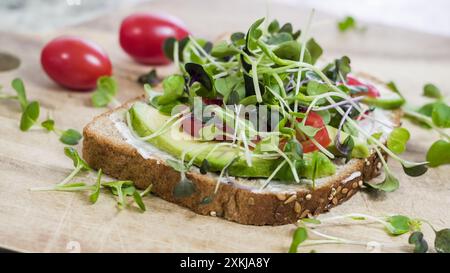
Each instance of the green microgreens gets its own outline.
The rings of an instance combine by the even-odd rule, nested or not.
[[[115,106],[119,106],[120,102],[114,97],[117,95],[118,88],[117,83],[115,79],[109,76],[103,76],[98,78],[97,83],[97,87],[91,97],[92,105],[96,107],[106,107],[111,103]]]
[[[19,78],[17,78],[12,80],[11,84],[12,88],[16,91],[17,95],[11,95],[0,92],[0,99],[11,99],[16,100],[19,102],[22,112],[20,123],[19,127],[21,131],[28,131],[37,121],[39,117],[40,111],[40,105],[38,101],[33,101],[29,102],[27,98],[26,91],[23,81]]]
[[[19,101],[22,110],[22,114],[19,127],[23,131],[27,131],[38,121],[40,113],[40,105],[38,101],[33,101],[29,102],[27,99],[26,92],[24,84],[22,80],[17,78],[12,81],[11,85],[16,92],[18,96],[9,96],[11,95],[0,97],[0,98],[15,99]],[[52,131],[56,133],[60,138],[58,139],[63,143],[69,145],[77,145],[82,136],[79,132],[73,129],[70,129],[62,131],[55,127],[55,123],[53,119],[48,118],[41,123],[41,126],[48,131]]]
[[[354,17],[350,16],[346,16],[341,20],[337,22],[337,27],[340,32],[346,32],[352,30],[357,30],[362,32],[366,30],[366,27],[359,27]]]
[[[276,107],[282,117],[287,119],[290,128],[280,128],[279,132],[284,140],[291,138],[296,131],[316,145],[322,154],[334,159],[334,154],[316,140],[315,136],[320,129],[305,125],[305,118],[301,122],[297,122],[297,106],[308,109],[300,112],[306,117],[310,111],[320,111],[327,124],[337,116],[343,117],[342,106],[351,105],[357,115],[391,128],[394,126],[365,113],[365,108],[360,106],[360,102],[386,109],[396,109],[403,106],[406,100],[393,82],[387,84],[388,88],[393,91],[392,97],[374,98],[365,97],[361,99],[350,97],[357,92],[364,92],[346,84],[347,76],[351,71],[350,59],[344,56],[335,60],[321,69],[313,65],[323,52],[314,39],[308,39],[308,26],[304,32],[294,32],[291,24],[281,25],[275,20],[263,26],[264,18],[254,22],[246,33],[237,32],[232,34],[229,41],[222,41],[211,47],[207,41],[190,37],[178,42],[174,39],[166,40],[165,51],[169,58],[178,62],[186,82],[182,85],[181,76],[179,86],[170,98],[171,102],[163,106],[157,103],[154,95],[151,104],[164,113],[168,113],[176,104],[191,104],[194,96],[201,96],[206,99],[220,99],[225,103],[237,105],[264,104]],[[385,144],[369,135],[353,120],[356,116],[352,115],[344,118],[343,131],[356,137],[360,134],[369,140],[371,146],[380,149],[401,163],[406,174],[413,176],[421,175],[427,170],[425,165],[429,162],[413,162],[402,159],[397,154],[403,152],[410,134],[403,129],[394,130]],[[424,117],[413,110],[413,112],[442,135],[448,137],[444,130],[448,125],[448,106],[440,104],[442,97],[437,87],[428,84],[423,91],[426,96],[438,99],[429,112],[429,116]],[[252,144],[248,135],[237,130],[232,137],[233,142],[243,146],[247,165],[251,166],[255,152],[248,149]],[[283,165],[278,171],[290,168],[295,181],[299,181],[296,167],[288,156],[278,149],[273,151]],[[381,188],[391,190],[398,188],[398,181],[389,171]],[[348,138],[344,146],[348,149],[355,145],[352,138]],[[441,150],[445,146],[441,142],[433,147]],[[178,122],[184,118],[172,116],[174,122]],[[349,26],[357,28],[353,19]],[[261,136],[263,132],[253,131],[255,135]],[[429,157],[437,157],[434,149]],[[347,162],[351,156],[350,151],[346,156]],[[436,158],[439,163],[448,160]],[[222,115],[228,123],[229,119]]]
[[[443,98],[441,92],[438,87],[433,84],[429,83],[425,85],[424,84],[423,91],[423,96],[431,98],[439,99]]]
[[[410,134],[408,130],[404,128],[400,127],[393,129],[388,138],[387,139],[387,147],[392,151],[397,154],[399,154],[403,153],[406,149],[406,144],[410,137]]]
[[[436,252],[450,252],[450,229],[445,229],[438,231],[427,221],[413,218],[403,215],[393,215],[385,217],[379,217],[357,213],[349,214],[320,219],[306,218],[298,222],[296,229],[294,233],[289,251],[291,253],[297,252],[298,248],[325,244],[344,244],[365,246],[368,250],[373,249],[379,251],[384,247],[401,247],[404,245],[370,241],[356,241],[329,235],[318,231],[322,224],[332,222],[345,220],[362,221],[366,221],[367,224],[373,222],[380,224],[384,229],[388,235],[395,236],[399,236],[409,233],[408,244],[414,245],[413,252],[428,252],[428,245],[421,231],[422,223],[428,224],[435,233],[435,239],[434,243]]]
[[[49,132],[53,132],[59,136],[59,140],[63,143],[67,145],[77,145],[81,139],[82,137],[81,133],[74,129],[61,130],[56,127],[55,125],[55,121],[51,118],[47,118],[46,120],[41,123],[41,126]]]
[[[74,177],[80,172],[84,171],[88,171],[91,170],[91,169],[87,163],[80,157],[76,149],[75,149],[71,147],[65,147],[64,150],[65,155],[71,159],[75,168],[67,177],[58,184],[59,186],[62,185],[66,184]]]

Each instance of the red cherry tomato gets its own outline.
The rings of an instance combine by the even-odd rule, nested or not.
[[[162,64],[166,64],[170,62],[165,56],[163,50],[163,45],[166,38],[173,37],[178,40],[182,39],[189,35],[189,34],[184,25],[180,20],[174,17],[166,15],[146,13],[137,13],[126,17],[122,22],[120,29],[120,44],[124,51],[126,52],[138,62],[146,64],[152,64],[157,65]]]
[[[63,36],[50,41],[43,49],[41,53],[41,63],[43,68],[50,78],[59,84],[70,89],[82,91],[91,90],[96,87],[96,82],[99,77],[112,74],[112,66],[108,56],[99,46],[92,42],[77,37]]]
[[[331,141],[324,123],[322,117],[318,114],[314,112],[310,112],[306,118],[305,125],[310,126],[316,128],[322,128],[315,134],[314,139],[320,144],[324,147],[327,147],[331,142]],[[302,135],[301,133],[297,133],[297,138],[303,148],[303,152],[306,153],[312,152],[318,149],[316,145],[307,137]],[[302,120],[302,118],[297,119],[300,123]]]
[[[367,88],[368,90],[368,91],[366,95],[370,97],[378,97],[380,96],[380,92],[378,91],[376,87],[371,84],[365,83],[362,82],[355,77],[353,76],[347,75],[347,85],[354,86],[362,86]]]

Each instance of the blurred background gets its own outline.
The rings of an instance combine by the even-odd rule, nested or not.
[[[450,17],[448,13],[450,9],[450,1],[445,0],[328,0],[261,0],[261,5],[276,5],[281,3],[294,6],[313,7],[320,11],[332,14],[336,16],[344,16],[349,15],[365,21],[400,27],[439,35],[450,36]],[[0,30],[24,33],[33,32],[43,32],[89,20],[103,14],[116,10],[125,8],[145,2],[151,2],[151,0],[32,0],[1,0],[0,5]],[[214,1],[203,0],[210,5]]]

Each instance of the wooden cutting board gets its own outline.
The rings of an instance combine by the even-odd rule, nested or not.
[[[144,199],[149,211],[142,213],[135,209],[118,211],[111,194],[102,194],[97,204],[91,206],[85,193],[30,192],[28,188],[53,185],[66,176],[72,169],[71,161],[63,155],[63,146],[54,135],[37,128],[25,133],[18,131],[20,112],[18,103],[0,100],[0,247],[25,252],[198,252],[287,252],[295,226],[262,227],[246,226],[211,217],[197,215],[186,209],[152,196]],[[46,41],[61,34],[74,34],[94,40],[106,49],[111,58],[120,87],[119,100],[124,101],[142,93],[142,89],[135,81],[138,74],[145,72],[150,68],[132,62],[122,51],[118,43],[117,31],[122,18],[133,11],[161,11],[173,14],[183,19],[196,36],[213,39],[221,33],[239,30],[244,31],[257,18],[266,14],[264,1],[176,1],[157,1],[127,10],[123,9],[92,21],[44,35],[18,35],[11,33],[0,33],[0,50],[10,52],[20,57],[22,64],[18,70],[0,73],[0,82],[8,91],[10,81],[17,76],[23,78],[30,98],[39,100],[43,106],[42,115],[51,114],[60,128],[74,128],[79,130],[95,116],[105,110],[90,107],[90,94],[66,92],[49,80],[39,66],[39,53]],[[412,103],[423,103],[425,99],[419,96],[424,82],[434,82],[449,96],[450,84],[450,39],[436,36],[369,24],[366,33],[351,32],[342,35],[336,31],[336,18],[318,12],[310,32],[323,47],[328,58],[347,55],[351,57],[354,70],[367,72],[386,80],[394,80]],[[415,178],[406,177],[397,163],[390,162],[391,167],[401,180],[401,188],[394,193],[374,195],[359,193],[349,201],[321,217],[356,212],[378,215],[398,213],[427,219],[439,228],[450,227],[450,170],[449,166],[430,170],[426,176]],[[324,228],[325,232],[354,240],[391,242],[397,245],[381,251],[409,251],[406,237],[390,237],[377,225],[348,224]],[[417,129],[406,123],[412,134],[405,157],[417,160],[423,159],[427,147],[437,136],[433,133]],[[299,26],[305,24],[309,9],[299,6],[271,5],[270,17]],[[355,252],[367,251],[364,246],[349,246],[327,245],[313,248],[318,251]],[[86,175],[78,179],[92,183],[94,175]],[[425,228],[426,236],[431,240],[434,236]],[[163,68],[162,75],[170,70]]]

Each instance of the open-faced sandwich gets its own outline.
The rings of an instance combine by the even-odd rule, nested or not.
[[[134,181],[136,186],[143,189],[153,183],[152,192],[164,199],[188,208],[199,214],[217,216],[243,224],[262,225],[276,225],[292,223],[301,218],[319,214],[347,200],[363,186],[390,191],[398,188],[398,182],[391,174],[386,164],[387,155],[401,162],[407,175],[416,176],[426,172],[425,162],[415,163],[398,158],[409,135],[405,129],[399,128],[401,111],[395,110],[405,102],[393,84],[386,84],[365,74],[351,73],[349,58],[345,56],[327,63],[320,60],[322,49],[306,32],[294,32],[290,23],[280,27],[275,20],[265,28],[261,18],[251,26],[247,33],[233,33],[229,39],[213,44],[204,40],[189,37],[182,40],[168,39],[165,44],[166,55],[174,61],[178,72],[164,79],[161,85],[156,87],[145,86],[146,95],[94,119],[84,130],[83,157],[90,166],[118,179]],[[383,167],[386,179],[377,184],[369,181],[379,174]]]

